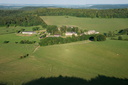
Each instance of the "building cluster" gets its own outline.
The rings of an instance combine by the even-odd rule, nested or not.
[[[89,31],[82,33],[86,35],[98,34],[100,33],[94,30],[89,30]],[[67,32],[66,31],[65,36],[70,36],[75,35],[75,36],[79,35],[75,32]],[[50,35],[50,33],[48,33],[49,34],[45,37],[61,37],[61,35],[59,34]],[[26,32],[22,32],[22,34],[28,34],[29,35],[36,34],[36,32],[30,31]],[[44,32],[46,33],[48,32]],[[80,35],[82,35],[81,33]]]

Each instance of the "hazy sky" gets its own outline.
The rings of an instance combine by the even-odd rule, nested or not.
[[[128,4],[128,0],[0,0],[0,3],[4,3],[11,4],[9,3],[14,4]]]

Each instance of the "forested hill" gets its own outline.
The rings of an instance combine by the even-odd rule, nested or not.
[[[122,9],[105,9],[107,10],[103,9],[105,10],[91,9],[73,9],[59,8],[39,8],[41,9],[37,9],[33,11],[27,13],[31,13],[36,14],[39,16],[69,16],[84,17],[99,18],[128,18],[128,8]]]
[[[87,8],[92,9],[117,9],[124,8],[128,8],[128,4],[102,4],[104,5],[98,4],[100,5],[93,5]]]

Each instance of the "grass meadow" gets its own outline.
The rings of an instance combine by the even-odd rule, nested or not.
[[[127,58],[128,52],[127,53],[128,48],[128,44],[127,41],[120,41],[108,40],[104,42],[93,42],[83,41],[66,44],[56,45],[51,46],[39,47],[37,50],[36,48],[38,47],[34,45],[30,45],[24,44],[26,45],[8,43],[10,44],[1,44],[0,47],[0,74],[0,81],[9,83],[7,84],[10,85],[19,85],[23,83],[37,78],[43,77],[60,76],[58,75],[67,76],[71,76],[78,77],[86,79],[90,79],[95,77],[99,75],[97,74],[108,76],[112,76],[120,78],[128,78],[127,73],[128,75],[128,66],[127,68],[128,56]],[[31,54],[30,55],[29,57],[22,59],[18,58],[20,56],[27,53]],[[34,49],[36,49],[36,50],[35,52]]]
[[[25,31],[33,31],[32,28],[36,27],[40,27],[40,29],[44,29],[40,26],[36,26],[26,27],[16,26],[18,27],[11,26],[10,27],[6,28],[8,27],[0,27],[0,35],[7,34],[15,33],[17,30],[25,29]]]
[[[26,40],[35,41],[39,42],[39,40],[38,36],[34,35],[29,36],[31,35],[26,35],[18,34],[12,33],[14,34],[8,34],[0,35],[0,43],[3,43],[5,41],[9,41],[9,43],[21,42],[19,41],[23,40]]]
[[[128,68],[127,64],[128,60],[128,42],[126,41],[114,40],[107,39],[106,41],[102,42],[98,42],[82,41],[64,44],[45,46],[40,47],[38,44],[17,44],[14,42],[18,42],[22,40],[26,40],[35,41],[39,42],[39,37],[35,35],[29,36],[25,36],[10,32],[13,32],[19,28],[25,28],[27,32],[28,31],[32,31],[32,27],[15,27],[17,28],[11,27],[8,28],[4,27],[0,27],[0,82],[4,82],[8,84],[9,85],[20,85],[23,83],[42,77],[58,77],[59,75],[72,77],[77,77],[87,79],[95,78],[96,76],[101,75],[112,77],[123,78],[128,78]],[[94,30],[98,31],[102,33],[105,32],[118,30],[123,29],[128,27],[128,19],[120,19],[116,18],[112,19],[85,18],[71,17],[66,18],[65,16],[42,16],[41,18],[49,25],[55,25],[59,26],[66,25],[71,25],[80,27],[81,29]],[[27,55],[25,54],[29,54],[30,55],[26,58],[20,59],[20,56]],[[3,41],[11,41],[7,44],[4,44]],[[127,36],[123,36],[126,37],[127,39]]]
[[[98,31],[102,33],[110,31],[114,31],[122,29],[128,28],[128,19],[126,18],[107,18],[109,19],[103,18],[84,18],[74,17],[68,16],[68,18],[67,18],[64,16],[41,16],[42,19],[49,25],[55,25],[59,26],[66,25],[70,25],[77,26],[82,29],[90,30],[94,30]]]

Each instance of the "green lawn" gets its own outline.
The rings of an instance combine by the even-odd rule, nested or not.
[[[128,45],[127,41],[120,41],[108,40],[104,42],[90,42],[86,43],[86,41],[83,41],[66,44],[57,45],[42,47],[38,48],[34,53],[34,49],[38,46],[33,45],[29,45],[13,44],[12,43],[6,44],[0,44],[0,81],[7,82],[11,85],[19,85],[24,82],[25,82],[41,77],[48,77],[61,75],[66,76],[71,76],[78,77],[86,79],[89,79],[97,76],[98,74],[108,76],[112,76],[122,78],[128,78],[128,69],[127,65],[128,59]],[[30,55],[29,57],[24,59],[20,59],[19,56],[20,56],[27,53],[31,54]]]
[[[121,29],[128,28],[128,19],[126,18],[112,18],[108,19],[104,18],[85,18],[73,17],[69,16],[67,19],[65,16],[41,16],[42,19],[49,25],[55,25],[59,26],[66,25],[71,25],[80,27],[82,29],[90,30],[94,30],[98,31],[102,33],[110,31],[120,30]]]

